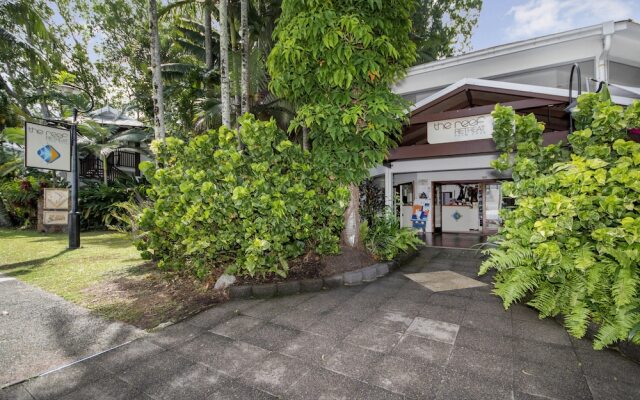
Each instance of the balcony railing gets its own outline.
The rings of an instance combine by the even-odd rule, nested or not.
[[[140,176],[140,171],[138,167],[140,160],[140,155],[139,153],[116,150],[109,155],[107,159],[107,181],[111,182],[131,177],[119,168],[133,168],[133,176]],[[86,178],[104,180],[104,170],[103,161],[93,155],[88,155],[79,162],[79,167],[80,176]]]

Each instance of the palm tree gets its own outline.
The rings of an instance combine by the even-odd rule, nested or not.
[[[219,0],[219,16],[220,56],[221,93],[222,119],[222,123],[225,127],[230,128],[230,90],[229,73],[228,69],[229,65],[229,38],[228,15],[228,0]]]
[[[154,122],[155,139],[164,141],[166,135],[164,121],[164,101],[163,86],[161,72],[160,47],[158,24],[157,4],[156,0],[149,0],[149,25],[151,49],[152,87],[153,86]]]
[[[186,132],[202,132],[220,125],[220,108],[217,64],[219,59],[217,37],[212,37],[210,42],[216,42],[210,55],[205,54],[206,41],[205,28],[199,21],[183,17],[172,19],[171,44],[166,56],[166,62],[162,66],[163,81],[165,85],[165,95],[171,111],[167,116],[167,120],[180,125]],[[206,65],[208,56],[211,57],[211,68]]]
[[[212,34],[211,1],[209,0],[205,0],[204,5],[204,16],[205,56],[205,63],[206,71],[209,72],[213,69],[214,65],[213,49],[212,40]]]
[[[250,91],[249,84],[249,66],[250,46],[250,42],[248,24],[248,15],[249,9],[248,4],[248,0],[241,0],[241,17],[240,32],[242,48],[241,65],[241,114],[249,112],[249,95]]]
[[[158,14],[160,18],[177,11],[188,11],[188,14],[194,15],[197,9],[196,4],[201,3],[202,5],[204,36],[205,43],[204,47],[206,72],[211,71],[214,67],[214,47],[212,37],[212,5],[214,0],[179,0],[162,7]]]
[[[176,0],[159,10],[159,16],[173,15],[170,47],[163,57],[165,62],[162,66],[163,81],[165,89],[166,108],[173,110],[165,115],[167,120],[177,123],[187,131],[198,133],[220,125],[222,104],[220,81],[220,55],[219,30],[213,32],[211,51],[214,69],[207,69],[208,50],[206,23],[202,24],[205,2],[201,0]],[[279,125],[286,128],[294,113],[292,105],[271,95],[267,89],[269,77],[266,73],[265,62],[273,43],[272,34],[276,20],[280,13],[279,0],[265,1],[246,1],[246,40],[238,37],[242,34],[241,24],[242,4],[238,0],[227,3],[227,24],[229,28],[229,65],[233,59],[238,68],[237,73],[232,73],[227,65],[229,80],[229,125],[233,124],[233,116],[245,112],[251,112],[262,118],[275,117]],[[236,104],[247,108],[233,110],[231,103],[232,97],[243,98],[245,104],[239,99]],[[241,97],[242,73],[247,80]],[[241,56],[246,60],[246,70],[241,71]],[[217,19],[219,10],[214,8],[212,18]]]
[[[11,80],[18,80],[20,76],[29,75],[23,72],[29,71],[33,72],[29,83],[39,88],[52,73],[52,69],[60,66],[58,62],[43,52],[54,48],[53,44],[58,44],[55,36],[48,30],[44,14],[51,10],[47,5],[36,3],[30,0],[0,0],[0,56],[3,60],[0,70],[0,88],[17,103],[25,114],[30,115],[29,106],[37,97],[40,101],[40,106],[45,118],[50,116],[48,106],[41,98],[42,88],[37,96],[31,96],[26,93],[24,80],[19,85]],[[4,78],[2,72],[6,73]]]

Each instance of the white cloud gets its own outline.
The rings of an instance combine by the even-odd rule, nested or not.
[[[631,18],[633,14],[632,0],[531,0],[523,4],[512,7],[508,13],[513,19],[512,24],[505,29],[510,39],[524,39],[595,24],[611,20],[619,20]]]

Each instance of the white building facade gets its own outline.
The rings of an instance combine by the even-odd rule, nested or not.
[[[580,81],[574,74],[573,97],[577,95],[578,84],[583,92],[596,90],[599,81],[607,82],[616,102],[625,105],[640,96],[640,24],[629,20],[612,22],[499,46],[413,67],[404,79],[394,87],[394,91],[413,102],[409,124],[405,126],[401,145],[389,153],[386,163],[371,170],[370,174],[384,190],[387,205],[395,205],[399,211],[402,226],[413,226],[426,232],[448,232],[490,234],[499,227],[498,211],[507,201],[501,197],[500,182],[511,177],[498,175],[489,165],[497,154],[492,138],[491,112],[497,103],[512,106],[516,112],[523,114],[533,113],[546,124],[544,137],[547,144],[566,140],[570,121],[565,110],[569,103],[569,84],[572,65],[578,64],[581,74]]]

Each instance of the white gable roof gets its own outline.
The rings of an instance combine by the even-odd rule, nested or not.
[[[486,88],[505,89],[524,92],[560,96],[564,96],[569,97],[569,91],[565,89],[523,84],[482,79],[470,78],[465,78],[415,103],[409,110],[413,111],[417,109],[466,85],[480,86]],[[635,98],[612,96],[612,100],[617,104],[624,105],[629,105]],[[575,89],[572,97],[575,98],[578,94]],[[635,89],[640,91],[638,88],[632,88]],[[640,98],[640,94],[636,97]]]

